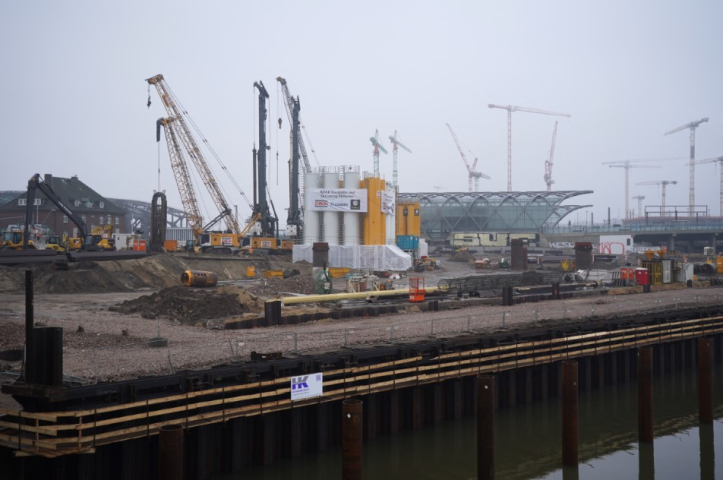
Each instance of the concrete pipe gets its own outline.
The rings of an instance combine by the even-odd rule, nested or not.
[[[218,284],[218,276],[215,272],[205,271],[198,271],[186,270],[181,277],[181,282],[184,286],[195,287],[212,287]]]

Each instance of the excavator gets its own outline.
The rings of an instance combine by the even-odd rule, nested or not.
[[[29,224],[32,217],[32,206],[38,189],[69,218],[76,226],[78,230],[79,237],[69,239],[65,245],[65,249],[69,251],[75,250],[98,251],[110,251],[115,250],[115,246],[101,235],[94,230],[91,234],[87,233],[85,222],[71,211],[49,185],[42,181],[39,174],[35,174],[28,182],[27,196],[26,219],[24,229],[20,237],[22,241],[21,249],[35,248],[32,242],[29,238]]]

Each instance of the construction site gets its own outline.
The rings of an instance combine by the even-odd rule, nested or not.
[[[0,208],[3,236],[0,253],[0,459],[12,478],[119,478],[215,478],[337,448],[361,448],[361,442],[479,414],[478,375],[494,376],[493,410],[562,397],[567,386],[563,364],[580,363],[579,391],[601,390],[641,378],[637,349],[654,351],[656,376],[701,366],[704,349],[710,347],[710,362],[721,364],[723,336],[723,256],[717,255],[723,221],[695,202],[694,165],[721,162],[723,157],[697,160],[691,147],[689,205],[666,205],[666,188],[677,180],[644,181],[662,189],[662,204],[643,207],[644,195],[630,197],[629,170],[681,159],[647,159],[604,162],[625,171],[625,217],[572,224],[568,216],[590,205],[565,204],[590,190],[553,190],[553,168],[558,125],[555,121],[540,191],[515,191],[512,187],[512,113],[521,112],[569,118],[570,114],[517,106],[488,104],[507,113],[507,189],[499,193],[480,190],[480,180],[491,180],[448,123],[447,128],[464,167],[469,191],[402,192],[399,187],[398,156],[413,154],[396,131],[387,137],[392,153],[392,181],[387,181],[380,170],[380,155],[388,153],[378,129],[370,139],[372,171],[357,165],[312,165],[298,100],[283,77],[276,78],[288,119],[290,141],[288,207],[285,225],[272,200],[268,163],[269,92],[261,81],[255,82],[258,136],[253,151],[253,194],[247,198],[161,75],[147,78],[148,89],[156,91],[165,115],[156,121],[156,141],[165,144],[182,206],[173,209],[162,191],[149,192],[150,201],[107,198],[78,179],[28,172],[27,189],[7,193]],[[344,415],[349,401],[358,402],[356,440],[348,445]],[[214,158],[229,179],[217,179],[208,163]],[[214,215],[203,215],[200,196],[211,198]],[[667,132],[697,129],[706,118]],[[240,222],[237,205],[249,207],[248,220]],[[714,415],[722,415],[719,398]]]

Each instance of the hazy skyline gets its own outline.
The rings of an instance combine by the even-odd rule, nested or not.
[[[104,196],[149,201],[158,185],[155,121],[166,114],[155,91],[151,89],[152,106],[147,109],[148,77],[161,73],[248,197],[252,196],[251,156],[257,125],[255,81],[262,80],[270,93],[269,190],[284,228],[288,203],[289,125],[275,77],[285,77],[292,94],[301,98],[301,115],[321,165],[359,165],[363,171],[373,171],[371,138],[377,128],[389,154],[380,156],[381,173],[392,180],[392,158],[389,137],[396,129],[402,142],[414,152],[399,151],[400,192],[466,191],[467,171],[444,123],[450,124],[463,144],[479,157],[479,170],[493,178],[479,180],[482,191],[506,191],[507,151],[506,111],[487,107],[488,103],[515,105],[572,114],[567,118],[519,112],[512,115],[512,190],[546,190],[543,175],[555,120],[559,121],[553,173],[553,190],[594,190],[594,194],[574,198],[567,204],[593,204],[594,219],[624,216],[624,171],[601,162],[641,158],[688,157],[688,131],[663,136],[670,129],[709,116],[696,135],[696,159],[723,156],[723,74],[721,59],[723,4],[712,2],[444,2],[278,2],[258,4],[235,2],[125,2],[111,5],[94,2],[5,2],[0,7],[3,76],[0,80],[1,142],[4,147],[0,190],[22,190],[33,173],[78,177]],[[687,205],[689,174],[684,161],[660,163],[661,169],[631,169],[630,196],[646,195],[645,205],[660,205],[660,187],[634,185],[648,180],[677,180],[667,188],[667,205]],[[696,166],[696,204],[708,204],[712,215],[719,215],[720,168],[713,164]],[[172,207],[182,208],[163,139],[160,146],[161,184]],[[242,219],[250,210],[211,156],[205,157]],[[205,219],[218,214],[205,191],[201,205]]]

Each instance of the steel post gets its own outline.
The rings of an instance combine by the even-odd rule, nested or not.
[[[578,362],[566,361],[562,363],[562,448],[563,466],[576,467],[578,462]]]
[[[175,480],[183,478],[184,464],[184,427],[179,424],[173,424],[160,427],[158,437],[159,447],[158,480]]]
[[[492,480],[495,476],[495,431],[494,427],[495,419],[495,380],[493,376],[485,375],[478,375],[477,380],[478,391],[477,398],[477,478],[480,480]]]
[[[713,341],[709,338],[700,338],[698,341],[698,380],[699,420],[701,424],[713,424]]]
[[[638,366],[637,371],[638,393],[638,420],[639,442],[653,442],[654,436],[653,411],[653,347],[642,347],[638,349]]]
[[[362,476],[362,450],[363,434],[362,430],[363,424],[363,404],[361,400],[355,399],[347,399],[343,401],[342,410],[342,480],[361,480]]]

